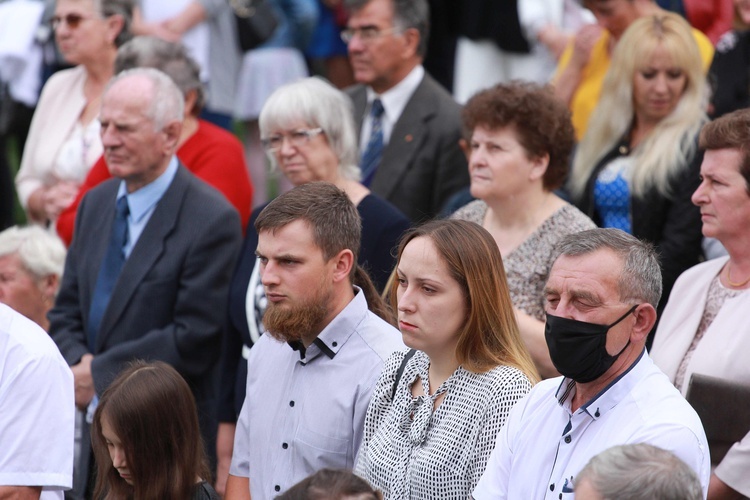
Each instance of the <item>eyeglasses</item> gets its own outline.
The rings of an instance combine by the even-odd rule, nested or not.
[[[77,29],[83,20],[92,18],[92,16],[86,16],[79,14],[74,13],[70,13],[64,16],[55,16],[51,19],[50,24],[53,30],[57,29],[62,22],[64,21],[67,26],[71,29]]]
[[[358,35],[360,39],[363,43],[369,43],[380,37],[388,34],[402,32],[401,28],[393,27],[385,29],[381,29],[375,26],[368,25],[356,28],[347,28],[343,30],[340,35],[343,42],[348,44],[352,41],[354,37]]]
[[[297,147],[302,147],[309,143],[310,140],[316,136],[324,132],[322,128],[315,128],[313,129],[292,131],[287,134],[276,134],[260,140],[264,148],[269,152],[276,152],[282,148],[284,138],[286,137],[292,146]]]

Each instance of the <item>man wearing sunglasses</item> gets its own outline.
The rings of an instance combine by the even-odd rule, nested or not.
[[[460,108],[452,98],[433,78],[426,74],[421,64],[426,52],[429,23],[429,8],[426,0],[346,0],[351,13],[348,26],[341,34],[347,44],[355,78],[359,84],[347,90],[355,106],[354,116],[360,132],[362,182],[377,194],[387,199],[415,222],[435,217],[449,197],[469,184],[467,164],[459,145],[461,135]]]

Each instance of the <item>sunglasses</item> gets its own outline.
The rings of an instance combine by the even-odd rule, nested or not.
[[[74,29],[78,28],[81,22],[92,17],[74,13],[71,13],[64,16],[55,16],[52,18],[50,23],[53,30],[57,29],[64,20],[65,24],[71,29]]]

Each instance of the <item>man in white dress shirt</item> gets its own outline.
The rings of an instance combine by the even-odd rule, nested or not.
[[[0,304],[0,499],[24,499],[63,500],[63,491],[72,487],[74,446],[74,395],[73,374],[52,340],[41,327],[4,304]]]
[[[655,307],[661,295],[661,276],[657,256],[649,245],[617,229],[594,229],[567,236],[557,247],[558,256],[553,265],[545,288],[547,319],[545,334],[552,361],[563,377],[542,381],[513,409],[500,433],[484,474],[473,494],[475,499],[572,499],[576,476],[592,457],[613,445],[645,442],[673,452],[696,472],[706,493],[710,472],[708,445],[699,417],[661,371],[654,365],[645,349],[646,338],[656,319]]]
[[[395,351],[404,348],[399,331],[368,310],[364,291],[352,284],[360,243],[361,223],[357,210],[344,192],[331,184],[317,182],[302,185],[272,201],[257,218],[255,225],[258,235],[257,254],[268,306],[263,318],[267,331],[252,348],[249,355],[246,398],[237,423],[233,455],[225,499],[270,499],[321,468],[351,469],[361,442],[364,419],[371,394],[386,359]]]

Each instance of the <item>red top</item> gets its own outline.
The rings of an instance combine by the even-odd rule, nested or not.
[[[245,164],[243,147],[235,136],[223,129],[203,120],[198,120],[199,125],[197,130],[177,151],[178,158],[194,175],[221,192],[240,214],[243,230],[246,226],[251,212],[253,190]],[[88,191],[111,177],[103,156],[92,167],[82,185],[74,202],[60,214],[56,226],[58,234],[68,246],[72,240],[76,213],[81,200]]]
[[[684,0],[683,3],[688,20],[692,26],[704,33],[711,41],[715,45],[721,36],[732,29],[732,25],[734,13],[734,8],[732,0]]]

